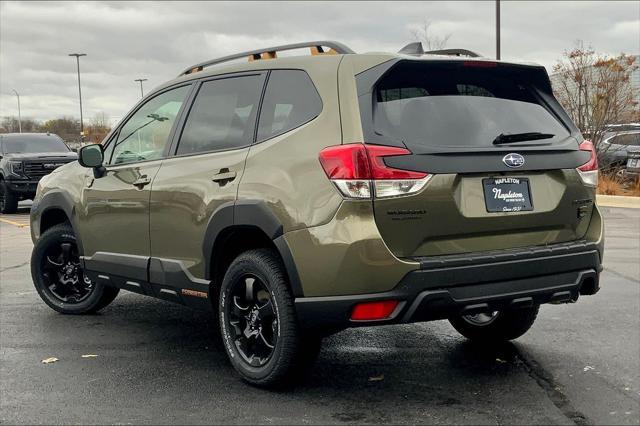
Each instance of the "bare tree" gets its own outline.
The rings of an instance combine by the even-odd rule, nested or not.
[[[410,34],[415,41],[421,41],[426,51],[427,50],[437,50],[444,49],[452,34],[447,34],[443,36],[439,36],[435,35],[431,32],[431,27],[432,23],[428,20],[425,19],[419,27],[410,30]]]
[[[602,142],[607,125],[619,123],[634,119],[639,113],[637,97],[630,80],[631,74],[638,66],[635,62],[635,57],[623,54],[613,57],[609,57],[597,54],[591,47],[584,48],[584,42],[578,41],[575,48],[570,51],[565,51],[563,58],[559,60],[553,69],[552,81],[556,97],[566,110],[583,134],[591,139],[601,155],[606,149]]]
[[[104,112],[100,112],[95,115],[87,129],[87,136],[89,142],[98,143],[102,141],[105,136],[109,133],[110,127],[108,117]]]
[[[14,116],[7,116],[2,118],[0,122],[0,133],[15,133],[19,132],[18,118]],[[29,132],[40,132],[41,124],[33,119],[26,118],[22,118],[21,123],[22,131],[26,133]]]
[[[73,142],[79,140],[80,125],[79,120],[71,117],[63,117],[45,121],[42,126],[41,131],[53,133],[59,136],[67,142]]]
[[[108,128],[109,126],[109,122],[108,117],[104,111],[103,111],[96,113],[92,120],[91,121],[91,126],[98,128]]]

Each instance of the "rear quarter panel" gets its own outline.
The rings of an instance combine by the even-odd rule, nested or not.
[[[299,127],[281,135],[252,146],[247,157],[245,170],[239,185],[238,200],[263,200],[282,224],[284,233],[294,230],[326,223],[334,215],[343,200],[326,176],[318,160],[318,154],[324,147],[341,144],[342,140],[339,102],[337,84],[337,69],[342,56],[324,56],[301,62],[298,67],[294,62],[285,68],[304,69],[312,80],[322,100],[323,105],[321,113],[313,120]]]

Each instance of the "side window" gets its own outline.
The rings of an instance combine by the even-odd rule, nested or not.
[[[263,77],[258,75],[228,78],[204,82],[201,86],[186,121],[177,150],[177,155],[231,149],[250,145],[253,140],[257,110],[262,88]]]
[[[621,145],[632,146],[640,146],[640,133],[630,133],[628,134],[622,134],[617,136],[613,138],[612,143]]]
[[[110,164],[115,165],[161,158],[168,141],[170,131],[191,86],[184,86],[163,93],[151,99],[133,114],[121,128],[114,145]]]
[[[305,71],[299,70],[273,70],[270,74],[260,116],[258,131],[258,141],[262,141],[286,132],[302,125],[319,115],[322,109],[322,101],[313,83]]]
[[[114,134],[105,144],[104,153],[103,155],[105,164],[109,164],[116,142],[117,134]]]

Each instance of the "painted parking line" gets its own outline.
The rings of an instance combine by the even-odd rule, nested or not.
[[[6,223],[11,225],[16,226],[20,228],[28,227],[30,226],[29,223],[22,223],[11,220],[1,217],[0,218],[0,222]]]

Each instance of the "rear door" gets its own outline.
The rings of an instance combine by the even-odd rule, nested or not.
[[[203,259],[203,244],[209,220],[215,211],[225,203],[233,203],[237,195],[238,183],[242,176],[249,147],[255,138],[257,113],[266,73],[256,72],[240,75],[219,77],[200,82],[197,93],[179,134],[177,145],[172,148],[173,155],[165,160],[155,178],[152,189],[150,221],[152,258],[150,267],[151,281],[157,288],[171,287],[196,289],[202,292],[209,291],[204,279],[207,259]],[[166,288],[160,297],[171,297],[171,290]]]
[[[360,102],[366,143],[407,148],[411,155],[384,157],[388,167],[427,173],[430,177],[427,185],[415,195],[373,198],[376,222],[387,245],[399,257],[413,257],[462,253],[556,243],[580,239],[586,231],[590,219],[594,196],[594,190],[584,185],[575,168],[589,161],[589,153],[579,150],[580,135],[554,99],[546,73],[543,68],[477,61],[401,61],[385,70],[368,91],[363,83],[372,75],[359,76]]]

